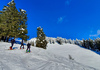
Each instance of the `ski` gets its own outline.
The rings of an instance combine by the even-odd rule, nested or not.
[[[26,49],[26,53],[31,53],[31,51],[27,50]]]

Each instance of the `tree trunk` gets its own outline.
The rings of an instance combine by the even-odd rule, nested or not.
[[[6,41],[6,37],[4,35],[4,43]]]
[[[9,40],[9,35],[7,38],[7,43]]]
[[[1,38],[2,42],[4,40],[4,36],[2,36]]]

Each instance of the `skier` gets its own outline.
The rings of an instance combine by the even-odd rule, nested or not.
[[[10,49],[12,50],[13,44],[14,46],[15,38],[11,40],[11,45]]]
[[[20,48],[21,49],[23,45],[23,50],[24,48],[23,40],[22,40]]]
[[[31,44],[29,42],[27,45],[26,53],[29,52],[31,52],[30,49]],[[29,50],[28,51],[28,49],[29,49]]]

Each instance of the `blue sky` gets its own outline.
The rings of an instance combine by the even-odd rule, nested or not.
[[[69,39],[77,39],[75,38],[82,39],[87,39],[91,38],[91,39],[95,38],[100,37],[100,0],[14,0],[16,4],[17,9],[21,8],[22,9],[26,10],[28,15],[28,22],[27,20],[28,26],[28,36],[29,34],[30,38],[32,38],[37,36],[37,30],[36,30],[39,26],[43,27],[44,33],[45,31],[46,36],[51,37],[61,37]],[[0,10],[2,10],[4,5],[8,5],[6,4],[12,0],[0,0]]]

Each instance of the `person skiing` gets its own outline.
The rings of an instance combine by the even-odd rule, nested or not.
[[[20,48],[21,49],[23,45],[23,50],[24,48],[23,40],[22,40]]]
[[[13,44],[14,46],[15,38],[11,40],[11,45],[10,49],[12,50]]]
[[[26,52],[31,52],[30,49],[31,44],[28,42]],[[29,50],[28,51],[28,49],[29,49]]]

